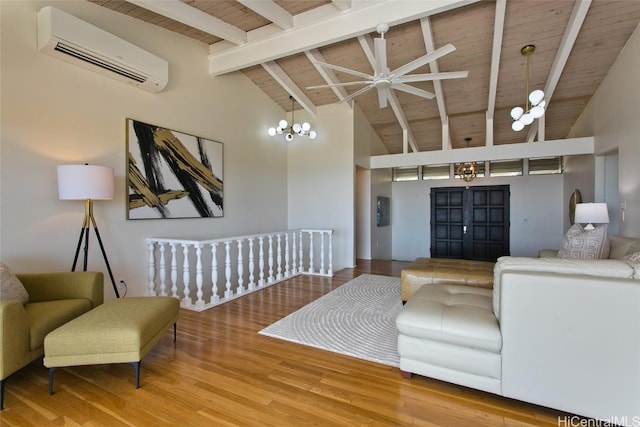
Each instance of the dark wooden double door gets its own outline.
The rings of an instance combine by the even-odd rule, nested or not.
[[[508,185],[500,186],[447,187],[431,189],[431,257],[495,261],[498,257],[509,254],[509,203],[510,193]]]

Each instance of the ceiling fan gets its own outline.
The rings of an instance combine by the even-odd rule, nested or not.
[[[420,89],[407,83],[449,79],[468,77],[468,71],[449,72],[420,74],[406,74],[412,71],[454,51],[455,47],[450,43],[391,71],[387,67],[386,44],[384,35],[389,29],[389,24],[378,24],[376,30],[381,36],[374,39],[374,50],[375,62],[373,75],[319,61],[311,61],[316,65],[359,77],[364,80],[307,87],[307,89],[313,89],[362,85],[367,85],[356,91],[339,102],[346,102],[371,89],[377,89],[380,109],[386,107],[390,89],[398,90],[428,99],[432,99],[436,96],[431,92]]]

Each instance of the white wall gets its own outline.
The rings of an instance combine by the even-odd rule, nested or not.
[[[391,198],[391,220],[392,224],[395,213],[393,207],[392,182],[391,169],[376,169],[371,171],[371,198],[370,203],[371,221],[371,251],[372,259],[385,260],[391,260],[393,252],[393,228],[391,225],[387,226],[377,226],[377,200],[378,196],[385,196]]]
[[[625,220],[619,223],[619,234],[634,237],[640,237],[640,173],[638,169],[638,161],[640,157],[640,145],[639,141],[640,129],[640,121],[638,117],[638,101],[640,94],[640,26],[638,26],[614,63],[607,75],[576,123],[569,136],[595,135],[595,154],[603,155],[617,150],[619,158],[618,167],[619,202],[626,202]]]
[[[392,234],[390,226],[382,227],[376,227],[376,210],[377,196],[384,196],[391,197],[391,178],[389,170],[366,170],[360,168],[368,168],[370,156],[374,155],[389,154],[382,142],[358,107],[354,103],[354,128],[355,162],[357,166],[356,207],[357,228],[356,239],[356,252],[358,258],[367,259],[391,259],[392,243]]]
[[[371,170],[364,169],[360,167],[356,167],[356,259],[372,259],[371,250],[371,228],[372,224],[371,193]]]
[[[207,74],[207,45],[83,1],[37,2],[1,1],[0,5],[1,25],[1,127],[0,192],[1,196],[0,235],[0,258],[18,273],[70,269],[83,215],[83,202],[59,201],[57,197],[56,165],[85,162],[114,167],[116,176],[114,200],[95,203],[95,214],[116,280],[124,279],[129,284],[129,295],[143,295],[146,291],[146,237],[212,238],[287,229],[287,145],[266,135],[265,129],[282,117],[282,110],[240,73],[213,78]],[[125,195],[125,121],[128,117],[224,143],[224,219],[126,220]],[[169,60],[169,86],[159,94],[148,93],[38,52],[36,45],[36,12],[45,5],[54,5]],[[105,271],[94,233],[88,269]],[[333,187],[343,187],[345,166],[341,166],[340,173],[323,185],[326,191]],[[336,200],[336,206],[350,205],[344,200],[353,193],[352,188]],[[301,226],[317,226],[302,216],[293,218]],[[105,284],[105,297],[114,298],[108,279]],[[318,185],[305,185],[305,195],[312,194]],[[352,172],[353,159],[351,155],[340,162],[348,162]],[[329,204],[320,196],[314,205]],[[322,226],[333,227],[334,221],[328,220]]]
[[[557,174],[531,176],[495,178],[478,178],[469,185],[510,185],[510,250],[512,256],[536,256],[539,250],[545,248],[558,248],[563,240],[563,175]],[[392,201],[393,259],[411,261],[418,257],[429,257],[431,240],[430,231],[430,192],[432,187],[443,187],[462,186],[460,178],[453,180],[443,180],[400,182],[394,182],[392,186],[393,194]]]
[[[334,271],[355,265],[355,181],[353,122],[353,111],[345,104],[334,104],[318,107],[316,117],[312,118],[302,111],[295,114],[302,120],[309,120],[318,129],[319,135],[314,141],[295,140],[288,145],[288,225],[290,229],[301,228],[334,229],[333,260]]]
[[[564,161],[564,201],[565,199],[563,214],[563,229],[566,230],[571,226],[569,215],[569,205],[570,197],[576,189],[580,191],[581,197],[583,202],[594,202],[595,158],[593,155],[582,155],[580,156],[574,156],[566,157]]]

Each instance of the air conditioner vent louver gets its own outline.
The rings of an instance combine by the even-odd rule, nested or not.
[[[116,73],[124,77],[126,77],[141,83],[144,83],[147,79],[145,76],[137,74],[127,69],[118,66],[93,55],[88,54],[79,50],[72,46],[61,43],[57,43],[54,49],[58,51],[95,65],[102,68]]]
[[[114,35],[51,6],[45,6],[37,13],[38,31],[38,49],[42,52],[82,67],[151,92],[158,92],[164,89],[168,81],[168,62]]]

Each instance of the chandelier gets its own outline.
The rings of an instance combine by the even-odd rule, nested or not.
[[[311,139],[315,139],[317,136],[317,132],[311,129],[311,125],[307,122],[302,123],[302,124],[295,122],[294,115],[294,104],[295,102],[293,96],[288,96],[292,103],[292,107],[291,111],[292,115],[290,124],[286,119],[280,120],[277,127],[270,127],[267,132],[270,136],[285,134],[285,141],[293,141],[294,135],[301,136],[307,136]]]
[[[477,165],[473,162],[463,162],[457,167],[456,173],[460,178],[467,182],[469,182],[476,178],[477,172]],[[469,144],[472,139],[468,137],[464,139],[467,143],[467,148],[469,148]]]
[[[515,107],[512,109],[510,114],[514,121],[511,128],[515,131],[521,131],[526,126],[531,124],[533,120],[544,116],[546,103],[544,99],[545,93],[541,90],[535,90],[529,93],[529,60],[530,56],[535,50],[535,45],[526,45],[521,50],[522,55],[526,57],[526,94],[525,110],[521,107]]]

